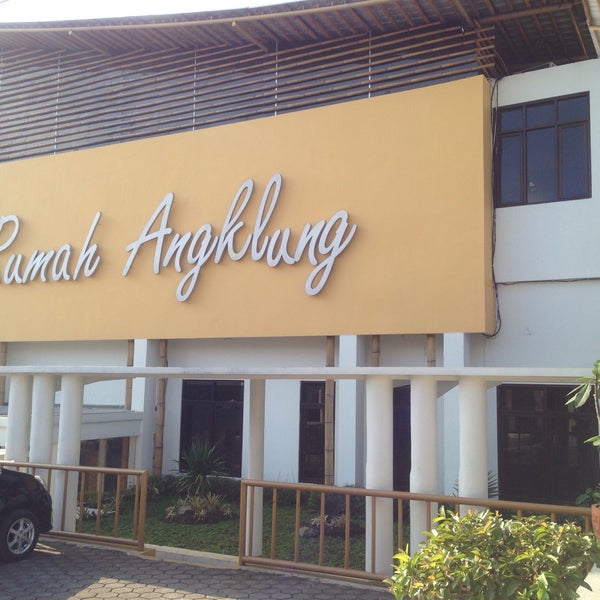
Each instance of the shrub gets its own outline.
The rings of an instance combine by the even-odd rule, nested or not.
[[[218,476],[225,475],[225,463],[224,459],[219,452],[216,446],[212,446],[208,444],[193,443],[187,450],[182,453],[182,459],[178,463],[180,470],[184,472],[177,479],[176,487],[178,491],[189,496],[201,496],[206,494],[211,488],[211,476]]]
[[[165,520],[180,523],[213,523],[233,517],[232,509],[222,501],[224,497],[210,493],[204,496],[190,496],[178,499],[175,505],[168,506],[165,512]]]
[[[584,579],[592,563],[598,562],[600,555],[597,540],[591,535],[583,534],[580,528],[572,523],[557,524],[540,517],[526,517],[520,520],[504,519],[500,514],[487,511],[470,513],[462,517],[442,511],[432,531],[427,533],[427,539],[412,557],[404,550],[395,556],[394,573],[386,582],[397,600],[412,599],[457,599],[482,600],[506,598],[549,600],[573,599],[579,597],[576,590],[581,586],[590,589]]]
[[[148,475],[147,495],[148,501],[156,500],[161,495],[168,495],[176,492],[177,477],[173,475],[164,475]]]
[[[240,479],[238,478],[227,476],[210,476],[210,486],[213,493],[223,496],[224,499],[230,503],[239,504],[240,498]]]

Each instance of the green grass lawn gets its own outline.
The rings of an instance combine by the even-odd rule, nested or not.
[[[173,495],[161,495],[148,501],[145,534],[145,542],[149,544],[183,548],[237,556],[239,544],[239,506],[232,504],[233,517],[216,523],[196,524],[182,524],[165,521],[165,511],[168,506],[174,504],[177,497]],[[274,558],[284,560],[294,560],[295,516],[294,506],[278,506]],[[324,545],[323,564],[327,566],[344,567],[344,536],[326,535]],[[299,541],[299,561],[314,564],[319,564],[319,537],[306,538],[302,537]],[[365,557],[364,536],[362,532],[351,535],[350,548],[350,568],[363,569]],[[266,500],[263,519],[263,556],[271,557],[271,530],[272,506]],[[131,506],[125,502],[119,520],[119,530],[122,537],[131,536],[132,524],[132,513]],[[101,534],[112,535],[115,515],[108,515],[101,518]],[[319,513],[303,505],[301,516],[301,525],[306,525]],[[87,519],[84,523],[84,531],[91,532],[95,531],[95,521]]]

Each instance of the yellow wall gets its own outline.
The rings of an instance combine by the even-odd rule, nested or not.
[[[43,340],[151,338],[462,332],[489,332],[494,327],[494,304],[491,277],[490,87],[482,76],[432,87],[220,127],[0,165],[0,215],[17,215],[21,224],[17,237],[8,245],[15,223],[6,220],[0,233],[0,337],[4,340]],[[330,277],[319,295],[306,295],[305,282],[313,268],[305,256],[299,264],[268,267],[265,260],[253,261],[249,252],[238,262],[225,258],[205,264],[190,299],[178,302],[175,292],[189,265],[179,274],[171,265],[153,273],[154,248],[144,245],[125,278],[122,273],[128,258],[126,246],[134,241],[167,192],[175,194],[168,225],[181,234],[211,223],[213,235],[219,235],[234,195],[245,179],[254,179],[254,191],[243,214],[244,226],[236,235],[236,247],[252,233],[265,185],[278,172],[283,182],[277,205],[264,233],[290,226],[294,248],[305,224],[330,219],[338,210],[348,210],[350,224],[358,227],[346,249],[336,259]],[[92,276],[69,280],[5,284],[3,279],[11,254],[23,254],[21,273],[34,250],[49,251],[70,243],[72,255],[63,270],[73,275],[77,258],[97,211],[102,213],[91,242],[98,245],[99,266]]]

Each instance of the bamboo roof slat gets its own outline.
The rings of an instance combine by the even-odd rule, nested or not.
[[[312,0],[304,3],[222,12],[77,22],[0,25],[0,160],[8,160],[201,128],[384,94],[481,73],[492,78],[537,64],[570,61],[595,55],[580,0],[331,0]]]

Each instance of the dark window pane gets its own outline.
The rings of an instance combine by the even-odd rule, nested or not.
[[[547,102],[547,103],[531,105],[526,108],[527,127],[529,128],[555,124],[554,123],[555,118],[554,107],[554,102]]]
[[[573,410],[565,405],[565,397],[570,389],[568,386],[509,386],[503,385],[498,388],[498,461],[501,498],[506,499],[567,504],[573,503],[577,495],[587,487],[598,481],[598,461],[595,449],[583,441],[593,435],[594,422],[593,407],[588,403],[581,409]],[[528,402],[522,392],[529,394]],[[507,399],[515,400],[508,404]]]
[[[581,198],[590,196],[589,185],[589,161],[587,155],[587,136],[586,127],[582,125],[564,126],[560,129],[560,154],[561,158],[560,167],[561,178],[560,183],[561,198],[566,199]]]
[[[243,381],[188,381],[183,381],[181,415],[180,457],[193,443],[216,445],[224,459],[226,472],[234,476],[241,475],[241,466],[243,415]]]
[[[555,128],[550,128],[527,132],[527,164],[526,183],[527,203],[549,202],[557,199],[557,193],[555,151]]]
[[[239,401],[241,395],[243,395],[243,382],[233,381],[217,381],[215,387],[216,391],[215,396],[215,401],[224,402]]]
[[[570,121],[576,121],[587,120],[589,117],[589,99],[587,95],[563,99],[558,101],[558,121],[562,123]]]
[[[522,173],[521,169],[522,161],[522,147],[520,135],[503,136],[501,143],[499,204],[504,205],[522,203],[521,189],[522,187]]]
[[[503,110],[500,114],[500,131],[503,132],[518,130],[524,128],[523,115],[523,108],[521,107]]]
[[[299,462],[299,481],[313,483],[323,483],[325,475],[325,433],[324,420],[325,398],[325,382],[301,382],[300,411]]]

